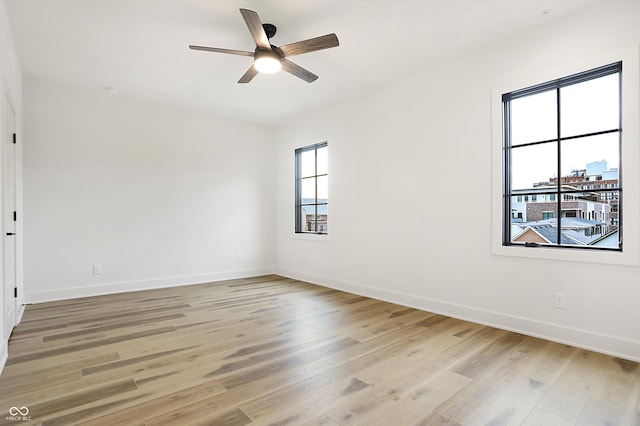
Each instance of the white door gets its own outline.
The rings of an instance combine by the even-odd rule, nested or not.
[[[4,221],[3,270],[3,312],[6,337],[10,336],[12,330],[16,323],[16,297],[15,293],[16,285],[16,224],[15,207],[16,203],[15,190],[15,112],[9,99],[5,95],[5,131],[3,136],[4,160],[3,164],[4,174],[4,186],[3,190],[4,198]]]

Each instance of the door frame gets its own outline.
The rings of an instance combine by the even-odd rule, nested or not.
[[[0,277],[3,296],[14,292],[6,289],[6,270],[5,266],[7,259],[7,244],[13,244],[13,286],[22,297],[12,297],[13,305],[8,311],[4,310],[8,304],[4,299],[0,308],[2,312],[2,334],[5,340],[9,338],[12,330],[19,322],[23,313],[22,304],[18,300],[23,300],[22,289],[19,284],[18,259],[19,244],[17,239],[19,234],[17,220],[10,223],[9,215],[6,211],[9,193],[13,193],[13,211],[18,211],[18,165],[17,144],[14,144],[13,135],[18,133],[18,115],[14,101],[8,89],[7,82],[3,78],[2,105],[2,141],[0,175],[2,186],[2,221],[3,243],[0,248],[2,272]],[[13,157],[13,191],[8,191],[5,175],[6,160],[9,155]],[[10,231],[17,235],[9,236],[5,234]],[[5,324],[8,319],[9,324]]]

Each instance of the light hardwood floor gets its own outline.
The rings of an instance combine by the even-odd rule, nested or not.
[[[9,346],[10,357],[0,379],[0,424],[87,425],[386,425],[397,426],[408,425],[639,425],[640,370],[638,363],[346,293],[276,276],[268,276],[202,285],[96,297],[28,306],[22,322],[14,331]],[[9,414],[28,407],[30,422]]]

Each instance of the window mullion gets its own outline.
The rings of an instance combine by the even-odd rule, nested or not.
[[[511,202],[512,198],[511,179],[512,175],[511,166],[511,122],[510,101],[504,102],[503,112],[504,122],[503,131],[506,139],[503,156],[503,169],[506,175],[503,179],[503,192],[504,196],[503,203],[503,217],[508,219],[503,221],[503,243],[510,243],[512,238],[511,231]]]
[[[301,184],[301,151],[296,149],[295,156],[295,202],[294,200],[295,210],[294,214],[295,222],[295,232],[302,232],[302,216],[300,211],[302,208],[302,200],[301,191],[302,193]]]
[[[314,194],[313,205],[314,209],[313,222],[313,233],[319,233],[319,211],[318,206],[319,208],[318,191],[318,177],[319,179],[318,170],[318,153],[319,145],[316,145],[314,151]]]
[[[557,244],[561,245],[562,227],[562,194],[561,187],[562,189],[561,163],[562,159],[561,154],[561,103],[560,86],[556,90],[556,101],[557,139],[557,190],[557,216],[556,220],[557,224]]]

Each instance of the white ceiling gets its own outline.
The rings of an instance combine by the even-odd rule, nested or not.
[[[100,90],[115,88],[121,96],[143,98],[209,112],[223,116],[267,124],[281,124],[304,113],[365,92],[515,34],[546,23],[602,0],[242,0],[5,0],[19,59],[25,74],[49,80]],[[252,51],[255,47],[238,8],[255,9],[264,23],[271,23],[279,27],[272,44],[281,45],[334,32],[340,40],[340,47],[293,57],[292,61],[319,75],[319,80],[309,84],[289,74],[259,75],[249,84],[237,84],[238,80],[251,64],[252,58],[191,50],[187,46],[192,44]]]

